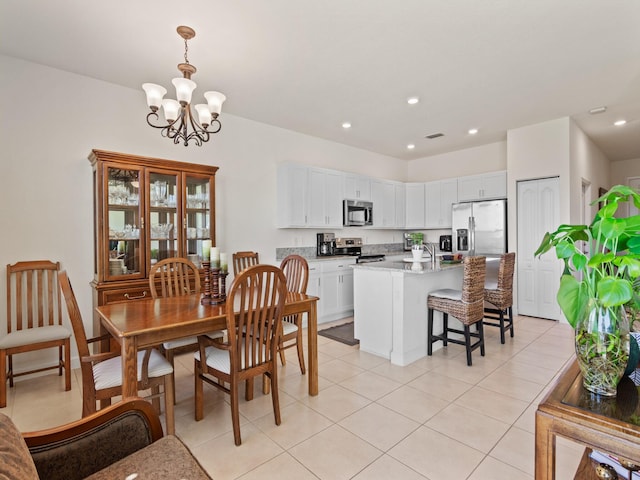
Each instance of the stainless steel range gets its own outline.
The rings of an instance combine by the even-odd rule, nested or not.
[[[350,237],[346,238],[335,238],[335,244],[334,255],[346,255],[357,256],[357,263],[363,263],[384,261],[386,257],[382,254],[362,254],[362,244],[363,246],[362,238],[358,237]]]

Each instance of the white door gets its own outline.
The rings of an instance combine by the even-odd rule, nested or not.
[[[556,177],[544,179],[517,182],[517,244],[517,292],[519,314],[559,320],[561,313],[556,298],[563,263],[555,257],[555,251],[550,251],[539,258],[534,257],[534,253],[538,247],[545,233],[556,230],[559,223],[559,179]]]

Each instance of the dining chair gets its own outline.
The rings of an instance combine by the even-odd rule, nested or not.
[[[71,387],[70,341],[71,331],[63,325],[62,320],[60,294],[58,284],[58,277],[61,263],[44,260],[38,261],[22,261],[6,267],[7,314],[6,318],[7,334],[0,339],[0,408],[6,407],[7,389],[7,379],[10,387],[14,386],[14,377],[58,368],[58,375],[65,374],[65,390],[69,391]],[[13,355],[51,348],[58,347],[58,359],[57,364],[15,373],[13,363]]]
[[[463,259],[463,278],[461,290],[449,289],[441,289],[429,292],[427,299],[428,313],[428,355],[432,356],[433,342],[442,341],[445,348],[449,342],[466,346],[467,365],[472,366],[471,352],[480,347],[481,356],[485,355],[483,322],[484,310],[484,291],[486,268],[486,256],[468,256]],[[434,309],[443,313],[443,333],[438,335],[433,334],[433,319]],[[449,327],[449,314],[458,319],[462,323],[463,329]],[[449,332],[463,335],[465,340],[449,337]],[[475,323],[478,328],[476,332],[471,332],[470,327]],[[472,338],[478,339],[475,343],[471,343]]]
[[[92,354],[89,349],[90,344],[111,338],[107,335],[88,339],[85,330],[81,314],[70,281],[66,272],[61,270],[59,277],[61,290],[65,299],[68,314],[73,328],[81,368],[83,393],[82,418],[97,411],[96,402],[100,400],[100,409],[111,404],[111,398],[122,394],[122,360],[119,352],[108,352]],[[137,373],[138,391],[151,389],[151,395],[147,397],[152,400],[155,408],[160,414],[160,387],[163,386],[165,405],[167,434],[175,434],[173,386],[173,366],[155,349],[149,348],[137,352]]]
[[[281,424],[277,376],[277,356],[279,339],[281,334],[283,308],[287,293],[286,280],[282,271],[276,266],[264,264],[250,267],[242,272],[234,279],[227,298],[226,323],[228,334],[228,341],[224,344],[212,342],[207,337],[199,337],[199,351],[194,354],[195,380],[195,420],[201,420],[204,415],[204,398],[203,386],[205,382],[230,394],[231,411],[235,445],[241,445],[239,415],[239,384],[245,380],[245,397],[247,401],[253,398],[253,379],[257,376],[268,377],[276,426]]]
[[[512,311],[513,299],[513,280],[515,261],[515,252],[510,252],[501,255],[496,274],[490,274],[489,266],[487,269],[487,275],[485,280],[484,295],[484,325],[495,326],[500,329],[501,344],[505,344],[505,333],[508,329],[512,338],[514,337],[513,315]]]
[[[234,276],[236,276],[241,272],[247,268],[254,265],[259,264],[259,255],[257,252],[247,251],[238,251],[240,252],[233,253],[232,257],[234,273]]]
[[[286,361],[284,351],[289,348],[297,347],[298,359],[302,375],[306,373],[303,346],[302,323],[302,314],[283,316],[282,331],[282,335],[279,347],[279,353],[282,364],[285,365]],[[307,287],[309,276],[309,268],[306,259],[298,255],[289,255],[282,260],[280,267],[286,277],[287,291],[306,294]]]
[[[183,258],[167,258],[158,262],[150,269],[149,282],[152,298],[181,296],[200,292],[201,284],[199,270],[190,260]],[[198,337],[187,337],[162,343],[162,352],[175,369],[174,354],[188,351],[195,351],[198,347]],[[207,335],[212,338],[223,338],[223,332],[215,331]],[[175,381],[173,381],[174,401],[176,400],[175,393]]]

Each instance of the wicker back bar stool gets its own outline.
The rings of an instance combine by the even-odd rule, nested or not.
[[[513,280],[515,261],[515,252],[509,252],[501,256],[497,274],[497,278],[490,278],[488,274],[486,278],[484,292],[484,325],[494,326],[499,327],[500,331],[501,343],[505,344],[505,333],[508,329],[513,339],[514,333],[512,308],[513,302]]]
[[[442,289],[430,292],[427,299],[428,313],[428,356],[432,355],[433,343],[441,340],[446,348],[449,342],[466,346],[467,366],[472,366],[471,352],[480,347],[481,355],[485,355],[483,322],[484,312],[484,289],[486,269],[486,258],[482,256],[465,257],[463,264],[463,281],[461,290],[447,289]],[[436,336],[433,332],[433,319],[434,309],[443,313],[443,333]],[[449,315],[455,316],[463,325],[463,329],[449,327]],[[449,337],[448,333],[456,333],[464,336],[464,340]],[[475,323],[478,327],[476,332],[472,332],[469,327]],[[470,342],[472,338],[478,339],[475,343]]]

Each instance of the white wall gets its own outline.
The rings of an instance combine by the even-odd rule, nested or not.
[[[461,176],[485,173],[507,169],[507,153],[506,142],[497,142],[490,144],[446,153],[409,161],[406,181],[413,182],[425,182]]]
[[[611,185],[617,185],[619,184],[626,185],[629,177],[640,177],[640,158],[611,162]]]
[[[610,180],[611,176],[610,171],[611,162],[572,120],[570,126],[570,184],[571,196],[570,215],[572,224],[580,224],[582,220],[581,211],[583,207],[582,202],[582,182],[591,185],[590,192],[589,204],[597,199],[599,188],[609,189],[612,185]],[[589,222],[598,209],[597,204],[590,207],[590,213],[586,217]]]
[[[217,243],[223,251],[258,250],[265,261],[275,261],[275,248],[295,245],[315,245],[315,230],[276,230],[276,167],[279,162],[292,161],[366,174],[376,177],[403,180],[406,176],[406,162],[222,113],[222,131],[202,147],[176,145],[145,124],[147,109],[143,92],[0,55],[0,138],[3,149],[0,164],[0,217],[3,227],[0,254],[0,265],[33,259],[59,260],[70,275],[86,325],[90,332],[92,312],[90,281],[93,277],[93,255],[92,170],[87,156],[93,148],[219,166],[216,182]],[[393,233],[373,230],[369,232],[369,241],[386,241]],[[5,330],[6,295],[0,295],[0,330]],[[38,357],[23,355],[16,358],[18,371],[22,363],[38,362]],[[0,291],[6,292],[6,276],[2,267]],[[227,106],[232,109],[232,97]]]

